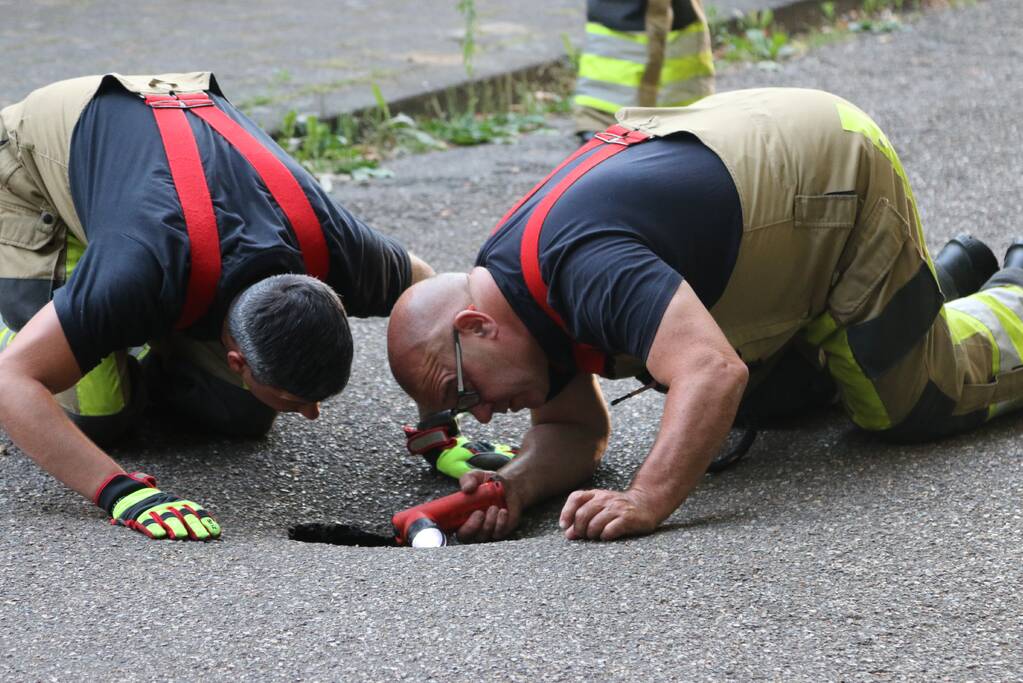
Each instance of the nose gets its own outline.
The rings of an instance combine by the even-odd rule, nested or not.
[[[493,405],[489,403],[480,403],[475,406],[469,411],[479,423],[486,424],[491,420],[493,413]]]
[[[320,405],[318,401],[314,403],[305,404],[297,411],[309,420],[314,420],[318,418],[320,411]]]

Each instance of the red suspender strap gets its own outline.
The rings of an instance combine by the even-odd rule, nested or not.
[[[520,249],[520,262],[526,285],[535,301],[566,333],[567,327],[561,317],[547,302],[548,288],[542,277],[539,258],[539,241],[544,222],[555,203],[580,177],[605,160],[621,152],[629,146],[650,139],[646,134],[617,125],[597,134],[590,143],[568,160],[578,157],[590,145],[598,146],[604,143],[603,147],[594,152],[557,183],[544,197],[530,215],[523,233]],[[573,352],[577,366],[584,371],[598,374],[604,371],[605,355],[591,346],[573,343]],[[566,161],[555,172],[565,166]]]
[[[219,237],[208,187],[195,140],[184,112],[188,109],[201,118],[229,142],[254,168],[287,218],[296,237],[308,274],[325,281],[329,268],[329,255],[319,220],[298,182],[280,159],[214,104],[206,93],[186,93],[174,95],[145,95],[146,103],[152,108],[159,128],[184,217],[191,245],[191,268],[185,304],[176,325],[178,329],[188,327],[206,312],[214,299],[221,269]]]
[[[208,310],[213,301],[221,270],[220,244],[214,211],[197,145],[184,112],[184,107],[170,97],[146,95],[146,101],[152,108],[167,156],[171,174],[182,208],[190,243],[190,273],[184,306],[175,327],[179,330],[190,326]]]
[[[554,176],[570,163],[590,150],[600,145],[603,141],[595,137],[583,145],[567,158],[538,183],[511,208],[499,221],[492,230],[491,235],[495,234],[515,212]]]
[[[205,121],[228,141],[256,170],[287,218],[297,239],[308,274],[321,280],[326,280],[329,268],[329,255],[321,224],[304,192],[298,182],[282,161],[241,126],[217,107],[193,109],[195,114]],[[191,97],[182,94],[181,98]]]

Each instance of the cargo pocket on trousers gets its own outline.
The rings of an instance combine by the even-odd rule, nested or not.
[[[810,303],[809,308],[805,313],[808,318],[816,317],[824,310],[837,266],[855,222],[859,198],[854,194],[843,194],[803,195],[795,197],[793,224],[796,231],[801,234],[800,243],[806,255],[803,260],[802,278],[809,289],[807,299]]]
[[[52,295],[54,279],[62,248],[59,238],[65,228],[55,215],[49,212],[33,212],[29,209],[0,201],[0,314],[10,328],[19,329],[41,308],[49,301]]]
[[[840,261],[848,264],[838,276],[829,296],[829,306],[834,317],[841,322],[851,319],[862,309],[871,295],[890,272],[909,235],[909,223],[894,208],[886,198],[882,197],[874,204],[859,230],[858,235],[855,231]]]

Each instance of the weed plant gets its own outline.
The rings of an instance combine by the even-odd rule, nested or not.
[[[445,107],[436,97],[430,105],[433,115],[416,117],[403,113],[393,114],[378,87],[374,85],[375,108],[357,115],[347,114],[330,121],[291,111],[284,117],[277,142],[327,187],[338,179],[366,180],[392,176],[391,172],[381,167],[381,162],[389,158],[458,146],[512,142],[518,135],[544,128],[550,113],[567,113],[570,108],[571,80],[555,79],[556,93],[507,79],[501,84],[485,83],[461,101],[452,93],[447,93]]]
[[[392,175],[380,165],[383,160],[397,156],[457,146],[507,142],[524,133],[545,128],[548,114],[569,112],[579,52],[563,34],[568,65],[557,73],[547,75],[544,88],[506,78],[500,83],[488,82],[470,88],[459,97],[448,91],[443,107],[439,98],[434,98],[429,108],[431,115],[415,117],[403,113],[393,114],[377,86],[373,85],[376,107],[356,115],[345,114],[333,121],[324,121],[315,116],[289,112],[282,123],[277,141],[327,186],[336,178],[361,180]],[[765,68],[778,68],[776,63],[814,47],[861,32],[884,33],[903,29],[900,13],[920,10],[923,5],[972,5],[976,0],[861,0],[860,8],[839,16],[835,0],[826,0],[819,5],[822,26],[795,39],[776,25],[770,9],[723,19],[712,6],[706,9],[716,59],[728,62],[755,62]],[[474,0],[456,0],[456,7],[465,18],[466,32],[462,42],[465,73],[472,74],[472,60],[477,48],[475,35],[477,17]],[[275,76],[283,82],[290,80],[290,74],[282,72]]]

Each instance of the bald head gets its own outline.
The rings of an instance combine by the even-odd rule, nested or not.
[[[394,377],[406,392],[415,398],[419,397],[424,378],[435,365],[438,356],[450,351],[453,321],[456,315],[471,304],[468,275],[464,273],[443,273],[420,282],[406,290],[393,307],[389,320],[387,338],[389,363]]]

